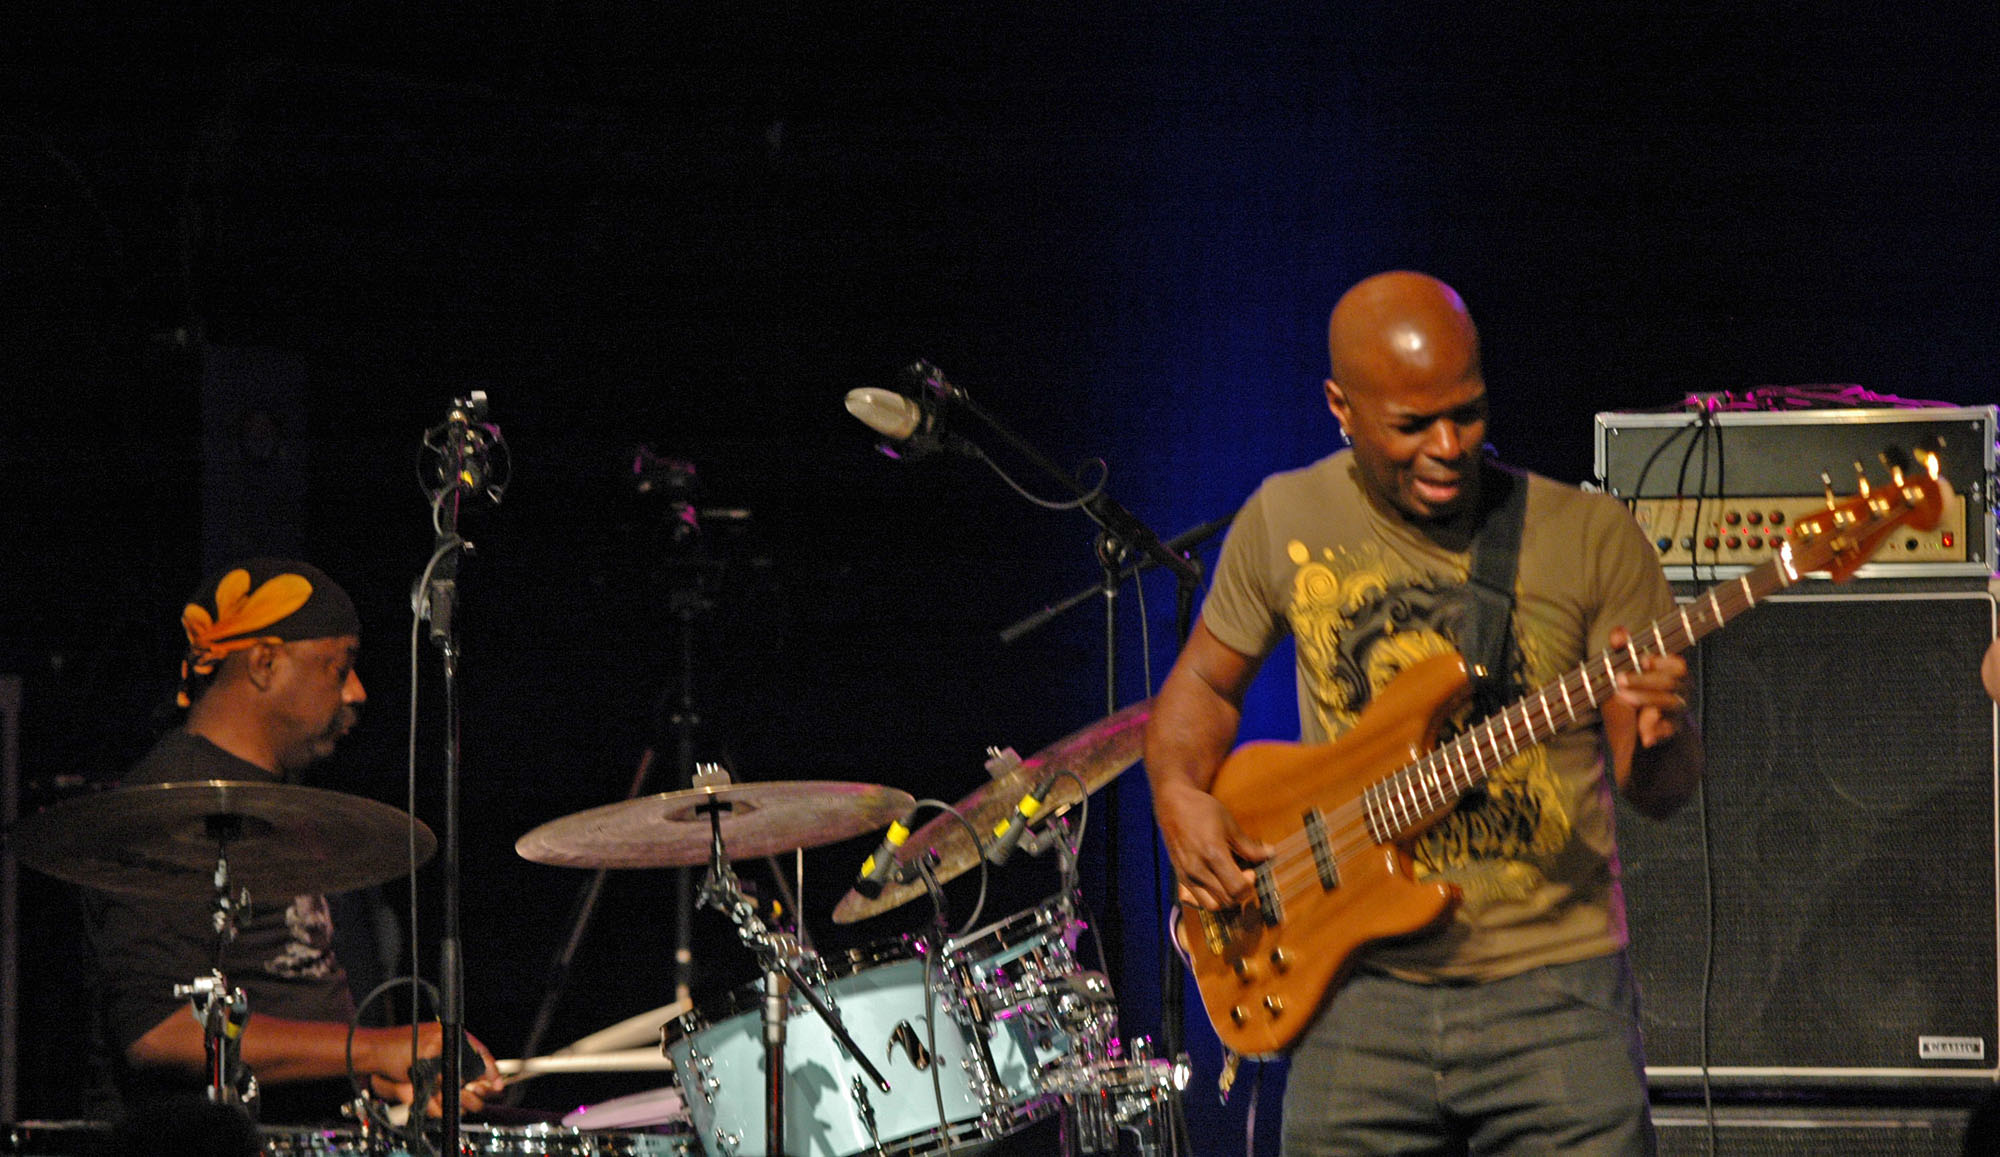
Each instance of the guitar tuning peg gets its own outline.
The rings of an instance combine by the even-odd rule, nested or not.
[[[1836,508],[1838,504],[1829,473],[1822,471],[1820,475],[1823,486],[1825,500],[1829,510]]]
[[[1855,460],[1854,465],[1857,477],[1858,494],[1863,498],[1867,498],[1871,492],[1871,485],[1861,461]]]
[[[1890,446],[1882,451],[1879,455],[1880,460],[1890,468],[1893,483],[1899,490],[1904,485],[1906,472],[1915,465],[1910,455],[1900,447]]]

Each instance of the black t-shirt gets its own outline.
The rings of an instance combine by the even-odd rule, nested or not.
[[[175,984],[186,984],[218,967],[212,901],[121,896],[88,890],[82,894],[94,953],[95,1042],[125,1104],[167,1093],[199,1089],[202,1081],[133,1070],[124,1063],[125,1049],[170,1015],[191,1016],[187,999],[172,995]],[[263,897],[252,895],[250,908],[238,915],[238,935],[223,950],[219,965],[230,985],[246,991],[252,1024],[259,1017],[348,1023],[355,1010],[346,975],[334,954],[332,918],[325,896]],[[204,739],[178,730],[166,734],[122,781],[126,785],[202,780],[270,782],[271,774],[228,753]],[[264,1088],[263,1119],[268,1122],[318,1120],[332,1115],[349,1091],[344,1080]]]

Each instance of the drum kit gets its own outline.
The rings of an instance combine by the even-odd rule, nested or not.
[[[693,1008],[683,1001],[631,1019],[548,1056],[499,1062],[503,1074],[665,1070],[671,1085],[577,1109],[556,1126],[463,1126],[462,1152],[535,1155],[704,1154],[712,1157],[908,1157],[985,1149],[1054,1117],[1065,1154],[1115,1152],[1124,1133],[1147,1155],[1172,1150],[1188,1069],[1184,1058],[1152,1057],[1145,1039],[1121,1040],[1113,988],[1103,970],[1086,967],[1078,946],[1089,927],[1077,882],[1073,810],[1138,760],[1150,700],[1120,711],[1026,758],[996,752],[987,782],[934,819],[911,832],[915,799],[885,786],[830,781],[733,782],[719,769],[703,768],[690,788],[586,810],[546,823],[519,838],[516,852],[534,863],[590,868],[707,868],[697,902],[727,916],[762,976],[721,1007]],[[397,877],[423,862],[436,846],[429,829],[401,811],[360,797],[280,784],[202,781],[121,788],[57,805],[17,823],[10,840],[25,864],[75,884],[137,896],[213,898],[217,937],[229,936],[245,881],[264,896],[355,888]],[[731,864],[826,845],[884,828],[890,833],[858,883],[832,911],[834,923],[853,924],[928,894],[937,910],[931,931],[828,957],[749,894]],[[1064,885],[1048,900],[971,931],[947,931],[942,883],[1003,858],[1016,845],[1057,849]],[[255,1095],[234,1048],[247,1009],[241,993],[219,971],[178,987],[210,1034],[209,1099],[242,1105]],[[403,1142],[364,1113],[360,1130],[264,1131],[264,1152],[278,1154],[406,1154]],[[13,1152],[34,1153],[33,1123],[13,1127]]]

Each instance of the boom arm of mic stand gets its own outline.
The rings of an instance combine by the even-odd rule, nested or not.
[[[975,417],[1011,446],[1019,454],[1082,501],[1085,509],[1113,539],[1144,554],[1178,575],[1185,582],[1200,584],[1200,573],[1191,561],[1168,548],[1149,527],[1101,490],[1089,490],[975,403],[962,390],[953,389],[952,402]]]
[[[1076,606],[1102,593],[1102,583],[1093,583],[1057,602],[1032,613],[999,632],[1001,641],[1009,643],[1028,634]],[[1235,517],[1231,514],[1193,527],[1167,540],[1164,545],[1178,556],[1194,550],[1230,525]],[[1178,585],[1190,601],[1200,585],[1200,568],[1198,563],[1190,563],[1195,569],[1194,582],[1182,577]],[[1154,563],[1149,558],[1126,566],[1117,574],[1120,580],[1137,574]]]

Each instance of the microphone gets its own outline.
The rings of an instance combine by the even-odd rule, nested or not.
[[[852,415],[891,442],[904,442],[931,434],[937,421],[937,410],[934,403],[878,387],[863,387],[848,391],[845,401],[846,408]]]
[[[911,833],[911,825],[918,809],[913,807],[908,813],[890,825],[882,841],[871,855],[862,863],[853,889],[870,901],[877,899],[896,874],[897,866],[895,853],[905,842]]]
[[[986,851],[986,858],[995,867],[1002,866],[1021,842],[1031,821],[1042,811],[1045,802],[1062,773],[1056,773],[1045,778],[1034,788],[1024,795],[1010,815],[993,828],[994,839]]]

